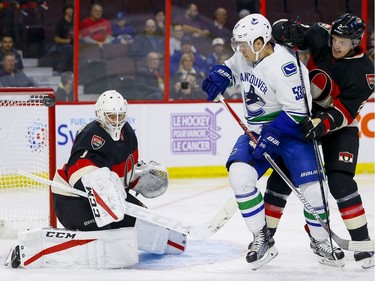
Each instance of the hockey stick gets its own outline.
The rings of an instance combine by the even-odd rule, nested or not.
[[[281,177],[296,195],[306,208],[315,218],[323,227],[329,234],[329,230],[325,222],[321,219],[319,215],[315,210],[305,198],[298,188],[294,186],[294,185],[281,169],[276,163],[270,156],[269,154],[265,152],[264,155],[266,159],[272,167]],[[332,231],[331,232],[332,238],[342,249],[352,251],[374,251],[375,249],[374,241],[354,241],[343,239],[341,238]],[[227,102],[222,95],[218,94],[217,98],[230,113],[241,127],[254,143],[257,143],[257,140],[249,129],[242,121]]]
[[[313,147],[317,168],[318,177],[323,205],[327,220],[326,225],[327,223],[327,228],[329,236],[330,245],[332,250],[332,256],[336,261],[336,257],[334,254],[334,249],[332,241],[332,233],[331,229],[328,209],[328,205],[326,199],[323,182],[325,176],[323,169],[323,162],[319,152],[318,144],[316,139],[312,139]],[[312,117],[312,113],[308,103],[308,101],[305,84],[303,79],[303,75],[302,71],[301,64],[298,52],[298,47],[296,44],[294,47],[294,51],[299,72],[300,80],[302,88],[302,93],[303,95],[309,119]],[[297,24],[301,23],[300,17],[297,17]]]
[[[183,223],[175,219],[158,214],[150,209],[144,208],[132,203],[128,202],[125,203],[126,207],[126,214],[133,217],[158,225],[170,229],[192,236],[198,239],[206,239],[215,233],[225,225],[227,221],[231,218],[238,208],[237,203],[233,197],[230,197],[224,205],[211,219],[204,223],[199,225],[187,226]],[[69,186],[43,178],[24,171],[19,170],[18,174],[26,177],[32,179],[37,182],[55,187],[61,190],[87,198],[88,197],[87,193]]]

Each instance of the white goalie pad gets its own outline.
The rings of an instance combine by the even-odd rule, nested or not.
[[[129,227],[119,229],[83,232],[77,231],[71,231],[63,229],[34,229],[22,232],[18,234],[21,262],[20,267],[31,268],[38,268],[42,267],[55,268],[103,269],[112,269],[128,267],[138,263],[138,255],[137,234],[135,228]]]
[[[168,172],[165,166],[161,164],[151,160],[148,164],[143,161],[139,161],[134,168],[134,176],[132,181],[136,184],[133,188],[134,191],[141,194],[146,198],[154,198],[164,194],[167,189],[168,185]]]
[[[81,180],[84,186],[88,196],[88,198],[97,226],[100,227],[107,225],[113,222],[121,221],[124,217],[126,209],[125,201],[127,196],[123,185],[118,175],[107,168],[103,167],[87,174],[83,176]]]

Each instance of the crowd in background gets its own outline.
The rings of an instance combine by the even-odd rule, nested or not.
[[[156,11],[152,16],[144,18],[142,27],[134,25],[130,16],[123,11],[118,11],[113,19],[107,19],[102,15],[105,14],[103,6],[99,4],[92,4],[90,16],[83,18],[80,24],[80,40],[83,51],[93,52],[93,48],[99,48],[98,55],[108,63],[99,67],[112,67],[106,71],[112,73],[114,69],[118,69],[118,73],[110,76],[110,81],[123,80],[123,87],[127,89],[134,89],[135,96],[127,96],[136,99],[159,100],[164,98],[165,81],[164,76],[164,68],[166,40],[165,35],[165,12],[161,10]],[[213,13],[212,18],[203,17],[199,12],[199,7],[193,2],[183,7],[171,18],[171,35],[168,39],[170,60],[169,77],[169,100],[181,100],[204,99],[205,96],[200,87],[202,80],[209,72],[211,67],[218,63],[222,63],[231,56],[232,52],[230,45],[231,33],[231,28],[226,24],[228,16],[227,9],[218,6]],[[111,47],[107,45],[120,45],[127,50],[121,54],[134,60],[121,60],[117,57],[106,59],[105,50],[110,48],[112,53],[120,48],[116,46]],[[99,63],[91,57],[85,57],[83,64],[90,69]],[[249,10],[242,9],[238,17],[250,14]],[[114,59],[118,64],[123,63],[122,67],[114,67]],[[133,84],[129,85],[130,76],[134,76]],[[233,97],[237,98],[239,93],[232,91]],[[124,69],[130,68],[130,71]]]
[[[201,15],[200,10],[201,1],[175,5],[178,1],[172,1],[172,12],[170,32],[170,38],[165,38],[166,26],[166,17],[164,9],[156,9],[151,13],[127,14],[126,7],[111,14],[106,11],[109,7],[93,2],[80,6],[82,16],[79,23],[79,84],[83,86],[84,94],[99,94],[102,90],[113,88],[124,94],[127,99],[146,100],[163,100],[165,96],[165,83],[169,82],[169,100],[188,100],[205,98],[200,86],[203,78],[208,74],[212,66],[223,62],[233,54],[230,44],[232,28],[231,23],[251,13],[259,12],[259,1],[251,0],[232,0],[237,14],[229,13],[227,9],[217,4],[211,15]],[[44,66],[52,66],[54,74],[62,77],[56,90],[60,92],[64,89],[67,81],[73,80],[74,28],[74,2],[64,1],[60,17],[56,19],[53,28],[53,37],[50,43],[46,43],[42,46],[38,45],[33,49],[30,41],[27,49],[23,51],[23,56],[37,56]],[[22,56],[12,43],[19,39],[16,32],[11,33],[6,27],[7,21],[5,16],[2,23],[2,30],[0,60],[0,82],[2,86],[38,86],[32,77],[27,77],[23,71]],[[9,1],[14,5],[18,4],[18,10],[31,16],[30,9],[48,12],[48,1]],[[65,101],[73,100],[73,87],[68,85],[66,94],[59,95],[59,99]],[[169,77],[165,80],[165,56],[166,44],[169,44]],[[227,98],[241,98],[238,88],[231,88],[225,94]],[[368,54],[373,60],[373,32],[368,45]],[[15,7],[4,1],[2,8],[15,12]],[[306,63],[309,53],[301,53],[301,60]],[[32,38],[37,37],[39,28],[35,28]]]

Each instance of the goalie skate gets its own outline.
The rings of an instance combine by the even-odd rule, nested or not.
[[[4,266],[7,266],[13,268],[17,268],[20,266],[21,262],[20,254],[19,245],[15,245],[10,251],[4,263]]]
[[[254,234],[254,238],[253,242],[249,245],[249,249],[246,258],[247,262],[251,265],[252,270],[256,270],[260,268],[269,262],[278,255],[278,251],[274,246],[275,242],[273,237],[271,237],[271,233],[267,228],[266,225],[263,229],[255,233]]]

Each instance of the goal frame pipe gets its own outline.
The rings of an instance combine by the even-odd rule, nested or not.
[[[55,106],[49,106],[48,109],[48,113],[49,147],[49,179],[52,181],[56,170],[56,113]],[[24,88],[21,87],[17,88],[2,88],[1,93],[5,95],[8,94],[16,96],[18,95],[20,96],[22,95],[35,93],[37,92],[42,95],[47,95],[55,99],[54,89],[45,87],[39,88]],[[54,210],[51,186],[49,186],[49,221],[50,227],[57,227],[57,221],[56,216]]]

